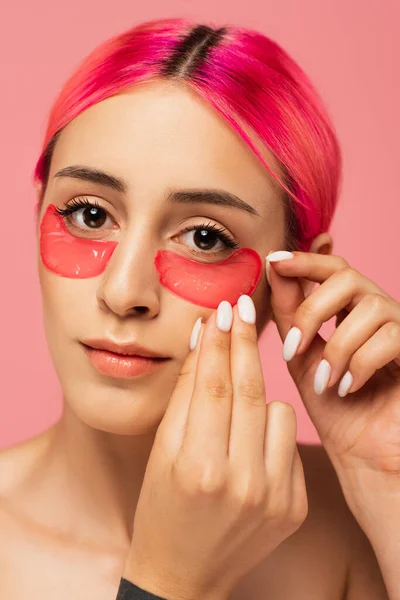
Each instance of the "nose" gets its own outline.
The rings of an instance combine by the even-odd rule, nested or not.
[[[117,245],[103,274],[97,292],[97,300],[102,310],[112,312],[121,317],[139,314],[145,314],[147,318],[153,318],[159,311],[159,278],[154,263],[155,250],[145,245],[126,238]],[[140,236],[135,236],[137,240]]]

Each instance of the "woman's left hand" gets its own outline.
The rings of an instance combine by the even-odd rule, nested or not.
[[[293,252],[294,258],[270,263],[271,301],[274,319],[283,342],[292,327],[297,327],[303,334],[296,355],[287,362],[288,369],[298,389],[305,406],[325,448],[340,477],[347,472],[352,473],[351,481],[361,480],[366,472],[390,479],[390,483],[400,495],[400,304],[372,281],[353,268],[340,256],[300,252]],[[336,315],[336,330],[326,342],[318,333],[321,325]],[[338,384],[344,375],[347,382],[352,381],[348,395],[338,396]],[[322,284],[305,297],[302,279]],[[331,372],[327,388],[323,389],[323,376],[331,367]],[[325,361],[318,370],[319,390],[314,388],[315,375],[321,360]],[[289,347],[286,341],[284,351]]]

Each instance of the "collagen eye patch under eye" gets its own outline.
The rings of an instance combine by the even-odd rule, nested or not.
[[[259,255],[251,248],[240,248],[227,259],[214,263],[202,263],[168,250],[161,250],[157,252],[154,263],[162,285],[176,295],[194,304],[210,308],[216,308],[223,299],[235,305],[242,294],[250,295],[254,292],[261,277],[262,263]],[[67,278],[88,278],[100,275],[105,269],[118,242],[77,237],[69,232],[62,216],[57,211],[55,205],[49,205],[43,217],[40,228],[40,253],[43,263],[50,271]]]
[[[55,205],[49,205],[42,220],[40,228],[40,252],[43,263],[50,271],[67,278],[84,278],[95,277],[103,272],[117,244],[115,241],[97,240],[85,238],[80,238],[71,234],[68,230],[61,215],[57,213]]]
[[[200,263],[167,250],[161,250],[156,254],[155,261],[156,268],[160,276],[160,283],[170,291],[191,303],[210,308],[217,308],[221,300],[227,300],[232,306],[236,304],[241,294],[251,295],[255,290],[260,279],[262,270],[262,264],[259,254],[250,248],[240,248],[227,259],[214,263]]]

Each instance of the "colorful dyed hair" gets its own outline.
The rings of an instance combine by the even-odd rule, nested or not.
[[[48,179],[52,154],[58,138],[64,127],[87,108],[109,97],[154,79],[167,79],[187,84],[214,107],[240,135],[284,190],[286,213],[286,243],[289,250],[308,251],[314,236],[328,230],[337,204],[341,177],[341,152],[333,126],[321,99],[307,76],[299,66],[278,44],[259,32],[235,26],[225,26],[217,29],[182,18],[172,18],[147,21],[107,40],[91,52],[66,82],[55,101],[50,113],[42,150],[34,171],[34,180],[43,182],[43,192],[36,208],[40,208]],[[283,180],[263,158],[241,126],[240,121],[250,127],[275,157],[282,173]]]

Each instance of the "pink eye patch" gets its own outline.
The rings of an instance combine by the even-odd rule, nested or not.
[[[103,272],[117,244],[115,241],[96,240],[76,237],[69,232],[61,215],[58,214],[54,205],[49,205],[42,220],[40,228],[41,235],[40,240],[40,252],[43,263],[50,271],[67,278],[84,278],[95,277]]]
[[[235,306],[240,295],[245,294],[250,295],[254,292],[261,276],[262,266],[260,257],[254,250],[247,248],[240,248],[228,258],[217,263],[202,263],[186,258],[171,251],[161,250],[156,254],[155,261],[156,268],[160,276],[160,283],[171,292],[192,303],[209,308],[217,308],[221,300],[226,300]]]
[[[250,248],[240,248],[228,258],[217,263],[201,263],[168,250],[159,250],[155,257],[155,266],[160,277],[160,283],[167,289],[178,296],[194,304],[215,309],[222,300],[228,300],[232,305],[236,304],[240,295],[245,294],[252,295],[261,277],[262,263],[258,254]],[[40,228],[40,253],[43,263],[50,271],[67,278],[88,278],[100,275],[106,267],[118,242],[75,237],[69,232],[62,217],[57,211],[55,205],[49,205],[43,217]]]

